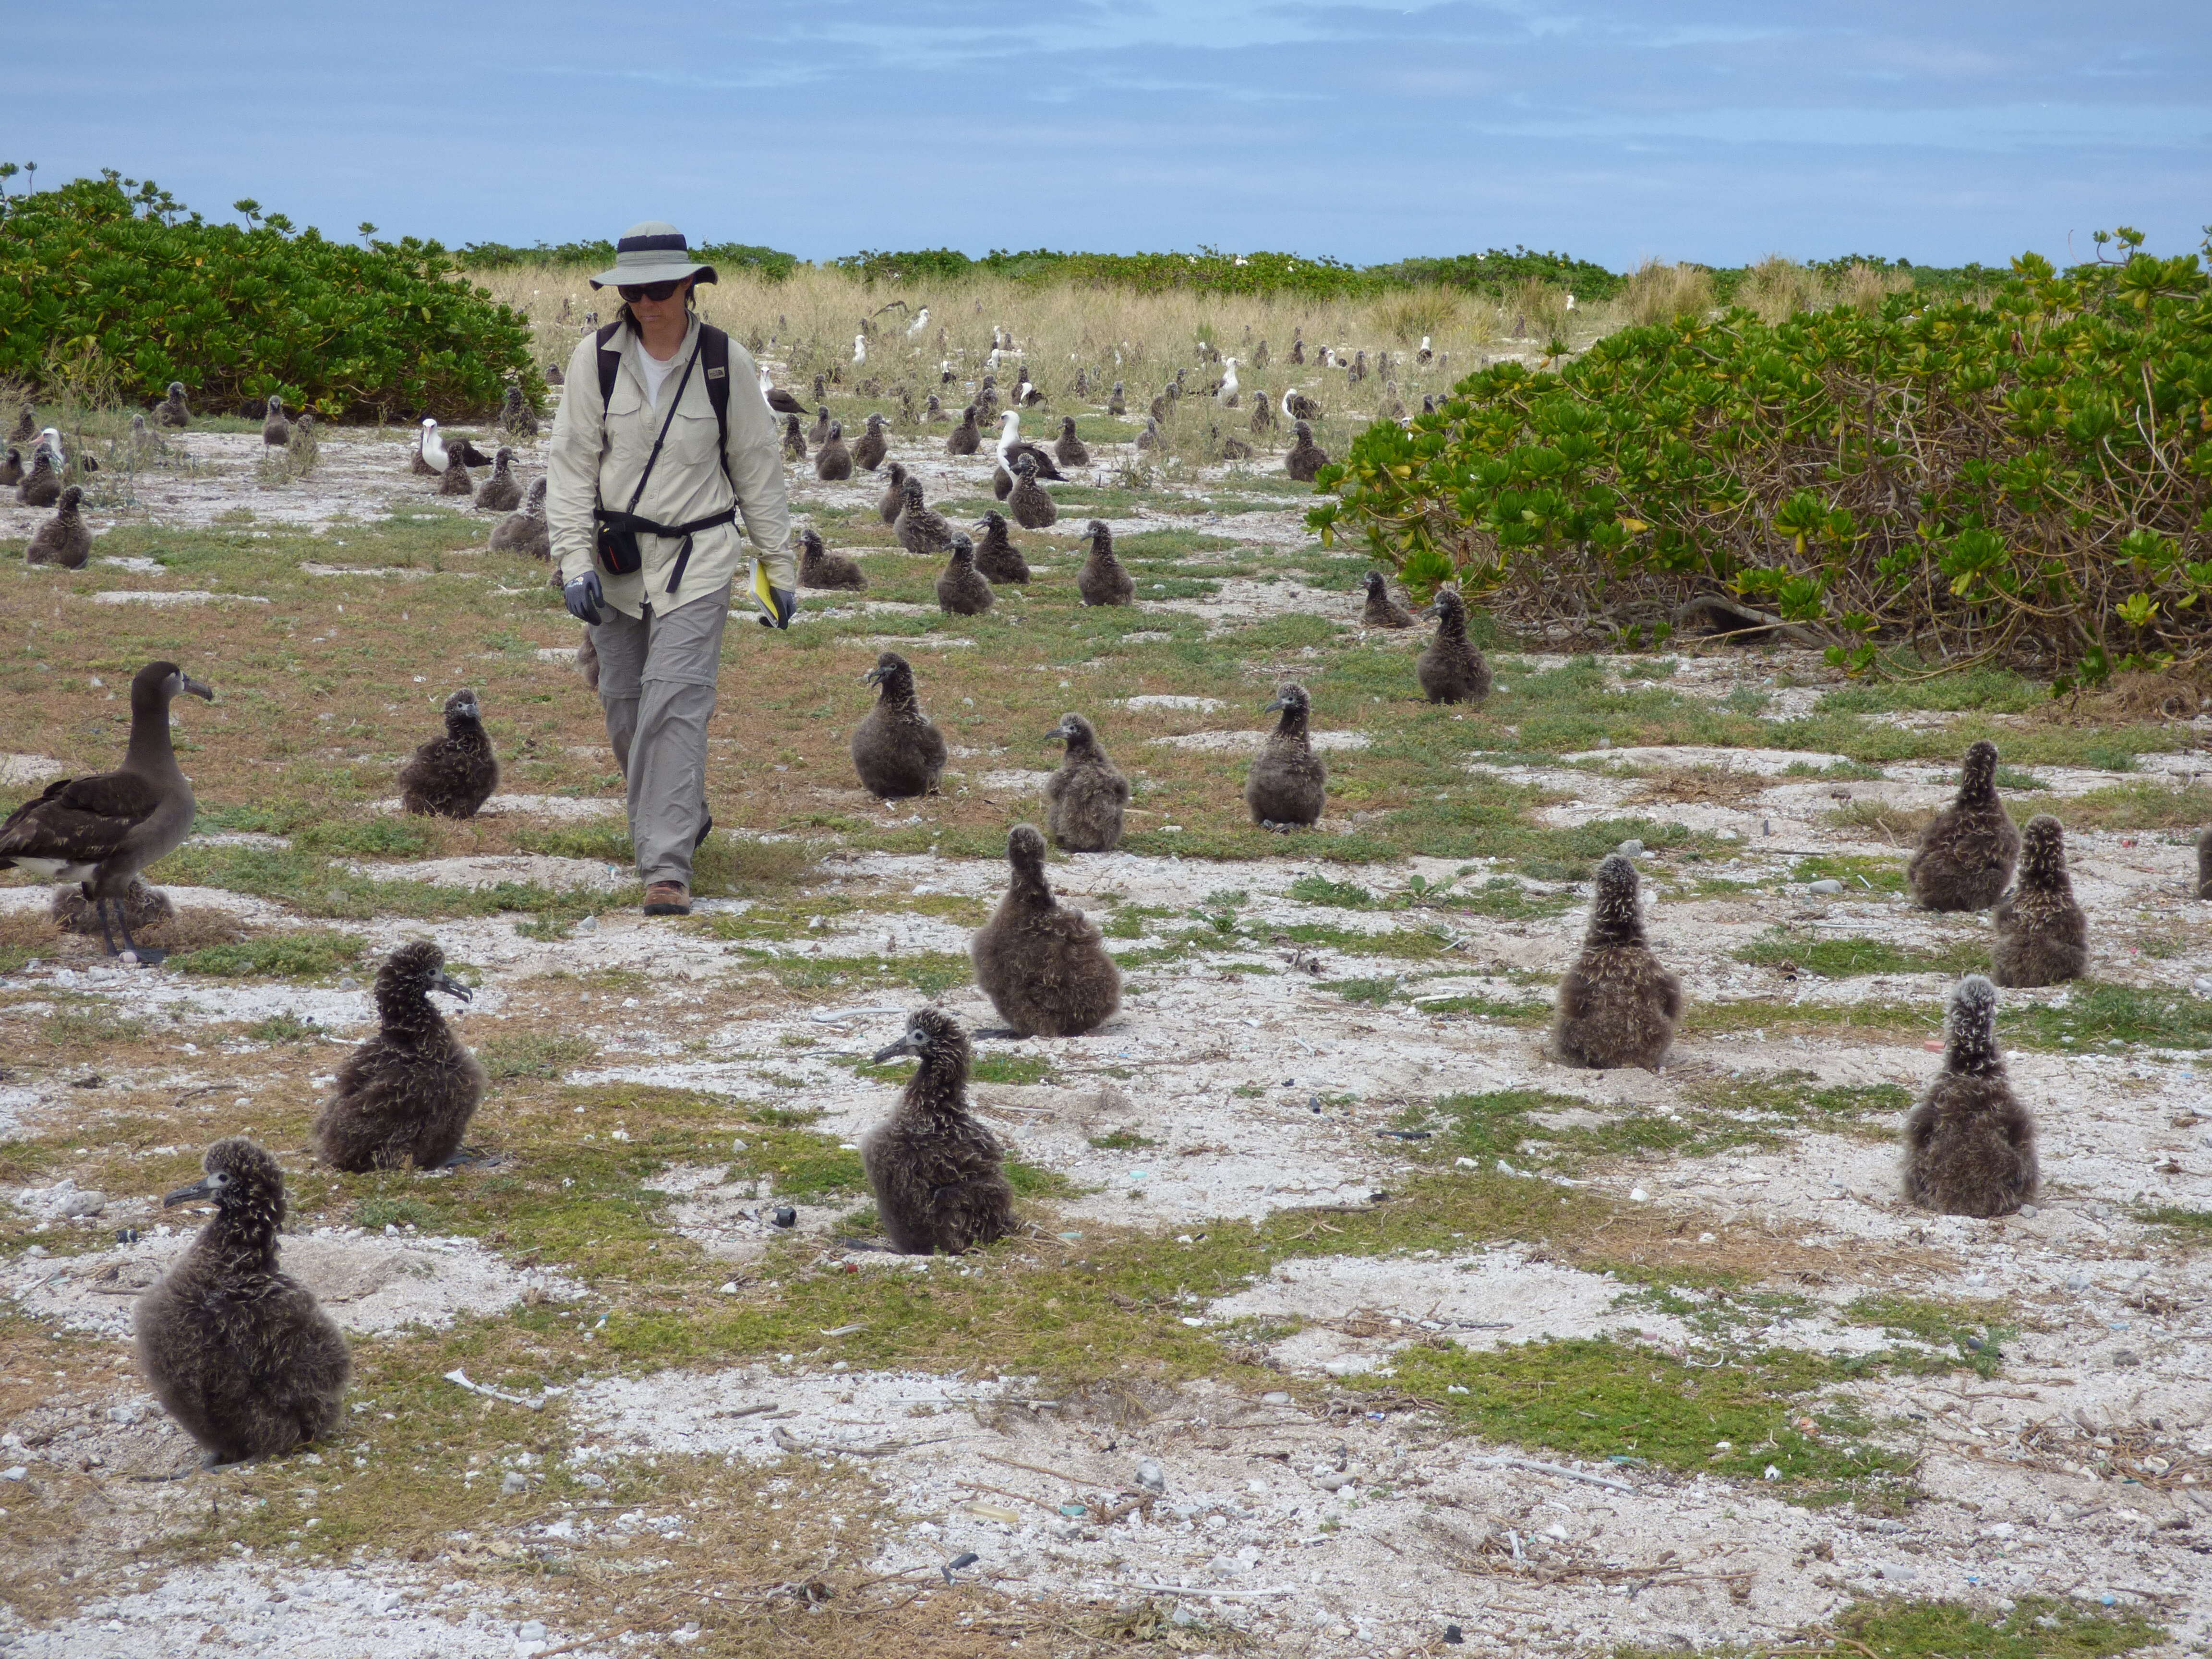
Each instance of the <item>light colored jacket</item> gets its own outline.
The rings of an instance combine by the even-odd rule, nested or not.
[[[626,509],[701,331],[695,316],[654,407],[647,399],[640,361],[643,348],[634,329],[620,331],[621,361],[612,391],[601,409],[595,334],[586,333],[572,355],[554,422],[548,467],[547,510],[552,555],[565,583],[598,568],[605,599],[617,610],[635,618],[648,601],[659,614],[714,594],[740,575],[744,544],[734,524],[698,532],[673,595],[667,592],[684,538],[641,535],[641,568],[632,575],[612,575],[596,564],[594,501],[618,513]],[[718,430],[702,361],[694,367],[635,514],[672,526],[714,514],[734,504],[769,585],[794,593],[799,585],[790,546],[788,507],[778,427],[759,387],[758,371],[745,348],[732,339],[729,349],[727,477],[716,457]]]

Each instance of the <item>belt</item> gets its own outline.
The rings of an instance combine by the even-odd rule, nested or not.
[[[696,532],[734,523],[737,511],[734,505],[712,514],[678,525],[668,526],[632,514],[618,513],[599,506],[594,508],[594,517],[617,531],[637,534],[648,534],[665,538],[683,538],[684,544],[672,568],[665,592],[672,594],[677,591],[693,550],[692,539]]]

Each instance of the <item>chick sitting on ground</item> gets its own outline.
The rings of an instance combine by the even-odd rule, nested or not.
[[[902,1038],[875,1054],[878,1065],[909,1054],[921,1060],[892,1115],[863,1139],[860,1158],[876,1201],[880,1226],[896,1250],[906,1254],[958,1253],[1006,1236],[1013,1227],[1012,1188],[1002,1168],[1003,1152],[994,1134],[970,1115],[965,1092],[972,1048],[954,1018],[933,1008],[912,1014]]]
[[[1948,1037],[1942,1070],[1906,1120],[1904,1194],[1913,1205],[1941,1212],[1984,1218],[2012,1214],[2037,1193],[2039,1173],[2033,1117],[2011,1091],[1994,1032],[1996,993],[1988,978],[1972,974],[1963,978],[1950,997]]]
[[[1907,878],[1921,906],[1936,911],[1970,911],[1987,908],[1999,902],[2010,881],[2021,848],[2021,837],[1997,795],[1994,781],[1999,755],[1993,743],[1979,739],[1969,746],[1964,760],[1957,798],[1923,830],[1906,867]]]
[[[1018,823],[1008,836],[1009,886],[995,914],[971,939],[970,953],[977,983],[1015,1035],[1073,1037],[1094,1030],[1120,1007],[1121,976],[1096,927],[1077,908],[1058,905],[1045,877],[1045,839],[1035,827]]]
[[[2086,915],[2074,896],[2066,866],[2063,828],[2054,817],[2039,814],[2024,829],[2017,888],[1996,908],[1992,979],[2003,987],[2039,987],[2081,977],[2087,969]]]
[[[1559,986],[1552,1052],[1564,1064],[1600,1069],[1634,1066],[1656,1069],[1667,1054],[1681,1016],[1680,981],[1660,964],[1647,945],[1639,908],[1638,873],[1629,858],[1617,853],[1604,859],[1597,872],[1583,948]]]
[[[336,1168],[356,1173],[403,1167],[438,1168],[453,1159],[483,1097],[484,1070],[428,1000],[433,989],[469,1001],[471,993],[444,973],[442,951],[425,939],[403,945],[380,968],[374,987],[380,1030],[347,1057],[337,1073],[332,1092],[314,1124],[314,1140],[323,1158]]]
[[[1064,742],[1067,747],[1060,766],[1048,776],[1043,790],[1048,805],[1047,828],[1055,844],[1069,851],[1104,852],[1117,847],[1122,833],[1125,810],[1131,793],[1127,780],[1103,751],[1089,721],[1070,712],[1046,738]]]

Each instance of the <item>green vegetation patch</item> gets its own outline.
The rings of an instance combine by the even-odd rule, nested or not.
[[[236,943],[212,945],[171,957],[167,966],[177,972],[219,978],[252,978],[317,979],[339,973],[358,963],[367,945],[358,936],[321,930],[305,930]]]
[[[1690,1366],[1656,1349],[1600,1338],[1541,1341],[1481,1352],[1423,1347],[1407,1350],[1394,1361],[1401,1383],[1491,1441],[1546,1445],[1583,1457],[1634,1459],[1677,1471],[1705,1470],[1749,1481],[1762,1480],[1771,1467],[1785,1480],[1838,1486],[1875,1479],[1901,1480],[1910,1461],[1868,1440],[1868,1425],[1821,1392],[1867,1373],[1867,1364],[1780,1349],[1739,1357],[1724,1364]],[[1808,1417],[1819,1426],[1808,1432],[1796,1425]]]
[[[2079,1050],[2089,1045],[2126,1047],[2137,1044],[2191,1050],[2212,1047],[2212,1003],[2185,993],[2145,988],[2085,980],[2073,983],[2063,1004],[2002,1003],[1998,1024],[2007,1040],[2030,1047]]]
[[[1936,952],[1911,950],[1882,939],[1821,933],[1784,927],[1734,951],[1735,959],[1756,965],[1793,968],[1828,979],[1843,979],[1883,974],[1934,972],[1954,976],[1970,972],[1986,972],[1990,963],[1987,950],[1978,943],[1961,940]]]
[[[477,1046],[474,1052],[490,1079],[503,1080],[524,1078],[553,1079],[596,1057],[597,1045],[586,1037],[554,1034],[518,1033],[491,1036]]]

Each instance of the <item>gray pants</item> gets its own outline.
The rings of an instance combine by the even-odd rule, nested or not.
[[[708,722],[716,707],[718,669],[732,587],[728,585],[664,614],[633,618],[609,608],[591,633],[600,659],[599,690],[611,746],[627,781],[629,819],[637,872],[645,882],[691,882],[694,842],[706,818],[705,780]]]

